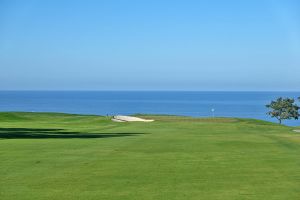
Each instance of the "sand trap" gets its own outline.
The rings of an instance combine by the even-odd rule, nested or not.
[[[300,130],[292,130],[295,132],[300,132]]]
[[[123,121],[118,119],[112,118],[111,120],[115,122],[125,122],[127,121]]]
[[[117,116],[113,116],[112,121],[119,122],[152,122],[155,120],[149,119],[144,119],[137,117],[129,116],[115,115]]]

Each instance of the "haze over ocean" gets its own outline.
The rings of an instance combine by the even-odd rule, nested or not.
[[[236,91],[300,91],[300,0],[253,0],[249,1],[231,0],[221,0],[205,1],[191,0],[181,1],[177,0],[127,1],[114,0],[106,1],[84,1],[64,0],[42,1],[30,0],[22,1],[0,0],[0,90],[155,90]]]

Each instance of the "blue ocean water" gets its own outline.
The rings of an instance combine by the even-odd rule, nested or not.
[[[125,115],[139,113],[158,114],[182,115],[200,117],[209,117],[213,115],[225,117],[236,117],[261,119],[271,121],[275,120],[266,115],[267,110],[265,105],[277,97],[296,97],[300,96],[300,92],[195,92],[151,91],[0,91],[0,111],[18,111],[41,112],[58,112],[82,114],[112,115],[121,114]],[[300,126],[300,121],[292,120],[284,124]],[[214,109],[214,114],[211,110]]]

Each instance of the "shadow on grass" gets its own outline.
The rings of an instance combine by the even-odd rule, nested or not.
[[[104,138],[121,137],[132,136],[145,134],[147,133],[95,133],[73,132],[65,132],[64,129],[45,129],[23,128],[0,128],[0,139],[37,139],[58,138],[63,138],[67,139],[78,138]]]

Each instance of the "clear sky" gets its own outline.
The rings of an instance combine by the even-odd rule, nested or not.
[[[0,0],[0,90],[222,90],[300,90],[300,0],[250,0],[246,1],[236,0],[208,0],[204,1],[196,0],[97,0],[68,1],[56,0],[33,1],[27,0]]]

